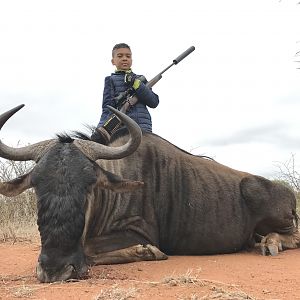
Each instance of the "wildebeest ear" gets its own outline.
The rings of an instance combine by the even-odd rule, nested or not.
[[[24,191],[32,187],[31,182],[31,173],[29,173],[7,182],[0,182],[0,194],[10,197],[16,196],[18,195]]]
[[[259,176],[251,175],[246,177],[245,177],[241,180],[240,185],[241,192],[249,208],[253,210],[257,210],[258,209],[270,199],[270,193],[269,195],[271,181]]]
[[[144,183],[140,181],[134,181],[123,179],[120,177],[112,173],[102,169],[101,168],[101,172],[99,172],[96,185],[97,184],[100,188],[111,190],[115,192],[128,192],[133,191],[139,188],[144,185]]]

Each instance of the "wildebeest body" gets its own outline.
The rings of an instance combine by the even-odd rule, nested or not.
[[[144,134],[142,142],[137,151],[130,156],[116,161],[102,161],[98,163],[105,169],[128,179],[144,181],[144,187],[129,194],[118,194],[108,191],[102,191],[101,200],[98,205],[93,203],[93,215],[88,237],[107,235],[111,237],[118,236],[118,247],[122,239],[127,246],[135,244],[137,240],[141,243],[151,243],[167,254],[209,254],[234,252],[246,247],[252,240],[255,228],[262,217],[258,211],[251,209],[242,195],[240,186],[242,178],[253,175],[231,169],[216,162],[205,158],[194,156],[179,149],[168,142],[153,134]],[[121,144],[125,142],[121,138],[116,142]],[[99,242],[97,251],[101,251],[101,244]],[[115,243],[112,243],[110,250],[114,250]],[[104,250],[108,250],[106,242]],[[261,215],[268,215],[267,211]],[[128,235],[122,236],[125,231]],[[129,242],[132,234],[132,243]]]
[[[32,171],[15,180],[8,182],[0,183],[0,193],[7,196],[14,196],[29,188],[34,188],[37,196],[38,210],[38,223],[41,239],[41,251],[37,266],[37,278],[43,283],[82,277],[88,271],[88,264],[100,264],[121,263],[145,260],[159,260],[167,258],[166,254],[175,255],[197,255],[235,252],[254,244],[254,235],[264,235],[262,250],[277,254],[284,247],[299,247],[300,235],[294,223],[297,219],[295,194],[287,187],[264,178],[235,170],[209,159],[192,155],[178,148],[155,134],[147,133],[142,134],[138,125],[125,115],[117,111],[113,110],[129,129],[129,134],[119,132],[119,136],[107,147],[91,141],[62,135],[55,139],[45,141],[21,148],[14,148],[7,146],[0,141],[0,157],[16,160],[34,160],[36,164]],[[0,115],[0,129],[11,116],[22,107],[22,105]]]

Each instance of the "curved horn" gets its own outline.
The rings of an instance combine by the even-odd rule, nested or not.
[[[110,110],[118,116],[128,129],[130,134],[130,138],[126,144],[118,147],[112,147],[103,145],[92,141],[80,140],[75,140],[74,143],[84,154],[92,160],[95,161],[98,159],[105,159],[109,160],[118,159],[128,156],[134,152],[138,147],[140,145],[142,133],[141,134],[141,129],[138,124],[129,117],[123,113],[112,107],[108,106]]]
[[[10,147],[6,145],[0,140],[0,157],[7,159],[21,161],[32,160],[37,161],[49,147],[53,145],[57,141],[52,139],[53,140],[48,140],[44,141],[31,145],[19,148]],[[26,105],[22,104],[0,115],[0,131],[6,122],[6,121],[18,111]]]
[[[3,126],[9,118],[22,108],[26,105],[22,104],[6,112],[1,115],[0,116],[0,130],[1,130]]]

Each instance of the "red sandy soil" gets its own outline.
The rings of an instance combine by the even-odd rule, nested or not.
[[[7,243],[0,244],[0,299],[79,299],[100,300],[112,299],[116,300],[135,299],[165,299],[193,300],[204,299],[229,299],[233,300],[250,299],[282,299],[289,300],[300,299],[300,249],[284,251],[275,257],[264,257],[257,251],[224,255],[204,256],[173,256],[164,261],[143,262],[119,265],[99,266],[92,267],[88,279],[84,280],[62,283],[42,284],[38,282],[35,276],[35,266],[40,249],[39,243],[19,242],[15,244]]]

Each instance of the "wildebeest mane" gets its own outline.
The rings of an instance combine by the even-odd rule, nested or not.
[[[57,135],[61,142],[70,142],[69,140],[73,141],[74,139],[91,140],[90,135],[95,129],[95,127],[87,125],[86,124],[86,128],[90,131],[90,134],[79,131],[74,131],[70,134],[72,135],[65,134]],[[195,155],[177,146],[165,139],[158,135],[157,134],[144,131],[142,131],[143,136],[151,135],[155,136],[160,139],[168,143],[174,147],[175,148],[186,154],[193,156],[207,159],[211,160],[215,160],[214,159],[208,156],[202,155]],[[127,136],[128,132],[127,128],[123,127],[122,127],[113,134],[110,141],[111,143],[122,137]]]
[[[74,139],[89,140],[91,140],[90,136],[91,134],[95,129],[95,127],[89,125],[85,125],[88,131],[89,132],[85,133],[80,131],[73,131],[70,133],[64,133],[56,134],[56,135],[60,142],[65,143],[70,143],[74,141]]]
[[[85,125],[86,128],[88,132],[86,133],[87,132],[75,131],[71,131],[73,132],[69,135],[73,138],[76,139],[87,140],[91,140],[91,135],[94,131],[96,128],[95,126]]]
[[[72,143],[74,141],[74,137],[73,139],[69,134],[65,133],[59,133],[61,134],[56,134],[57,138],[58,138],[59,142],[64,143]]]
[[[208,156],[202,155],[195,155],[177,146],[165,139],[160,136],[153,133],[148,133],[146,134],[151,134],[158,137],[159,138],[168,143],[177,149],[185,153],[186,154],[193,156],[199,157],[201,158],[205,158],[210,160],[214,160],[214,159]]]
[[[185,150],[184,150],[177,146],[173,144],[167,140],[156,134],[151,132],[142,131],[143,136],[152,135],[152,136],[156,136],[157,138],[162,140],[166,142],[182,152],[189,155],[207,159],[214,160],[213,158],[203,155],[195,155]],[[128,134],[127,128],[125,128],[123,127],[114,133],[111,138],[111,142],[112,142]]]

